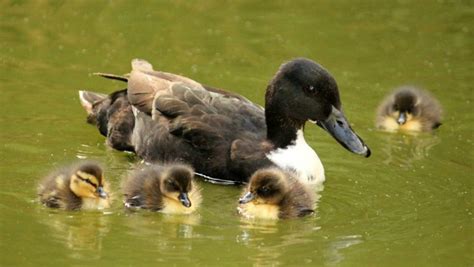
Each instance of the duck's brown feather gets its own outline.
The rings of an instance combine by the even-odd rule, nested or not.
[[[141,158],[151,161],[166,161],[170,159],[191,163],[198,172],[202,172],[215,177],[230,177],[226,179],[238,181],[245,181],[255,169],[255,165],[267,166],[271,164],[263,152],[251,148],[265,140],[266,134],[266,127],[263,109],[244,98],[215,88],[211,90],[192,80],[178,75],[151,70],[151,65],[144,68],[141,63],[134,67],[128,81],[128,98],[131,104],[146,114],[152,114],[151,119],[140,113],[136,115],[136,130],[133,144],[147,144],[134,147]],[[239,151],[252,151],[258,152],[252,156],[258,161],[252,162],[238,161],[232,160],[246,157]]]

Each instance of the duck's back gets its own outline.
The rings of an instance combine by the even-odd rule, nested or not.
[[[240,96],[204,86],[187,78],[172,74],[154,71],[142,61],[134,61],[133,69],[128,81],[128,95],[130,103],[135,107],[135,127],[132,139],[136,152],[143,158],[150,161],[179,161],[191,163],[196,171],[214,177],[224,177],[228,180],[245,180],[258,166],[271,164],[264,154],[266,148],[264,142],[266,134],[266,126],[263,108]]]

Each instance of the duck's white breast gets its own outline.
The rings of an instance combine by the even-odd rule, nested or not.
[[[319,158],[316,153],[305,141],[303,131],[298,129],[297,138],[294,144],[283,149],[281,148],[270,152],[265,156],[281,168],[294,172],[299,179],[304,183],[309,184],[318,184],[324,182],[325,178],[324,172],[324,168]]]

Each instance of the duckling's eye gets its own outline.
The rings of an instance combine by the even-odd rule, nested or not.
[[[270,189],[268,187],[264,186],[265,187],[262,187],[257,190],[257,194],[262,196],[266,196],[270,194]]]
[[[180,189],[178,185],[173,181],[172,180],[168,180],[166,181],[167,185],[167,188],[171,191],[180,191]]]

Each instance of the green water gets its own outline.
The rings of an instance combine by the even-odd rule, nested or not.
[[[258,265],[365,266],[474,266],[473,167],[473,39],[474,6],[468,1],[339,1],[145,1],[0,1],[0,266],[147,266],[163,264],[185,266],[227,265],[240,266]],[[148,212],[128,213],[121,206],[119,186],[122,177],[138,160],[132,155],[115,151],[107,147],[95,128],[85,124],[85,113],[79,104],[77,89],[88,89],[108,93],[124,85],[91,76],[92,72],[101,71],[121,74],[130,71],[130,60],[136,57],[147,58],[159,69],[182,74],[207,84],[233,90],[262,105],[265,85],[281,63],[296,56],[304,56],[316,60],[330,70],[338,82],[345,111],[354,128],[373,150],[373,156],[367,159],[348,153],[319,128],[309,125],[306,129],[307,142],[317,151],[325,166],[327,177],[315,217],[269,223],[251,223],[240,219],[235,210],[240,189],[202,183],[204,200],[202,207],[194,216],[177,217]],[[38,180],[51,169],[83,158],[99,160],[106,166],[108,179],[117,193],[113,208],[106,212],[64,212],[46,209],[37,202],[35,194]],[[377,104],[390,89],[406,83],[420,84],[438,97],[445,110],[443,125],[433,134],[408,135],[383,133],[373,129],[374,114]]]

